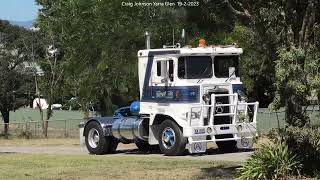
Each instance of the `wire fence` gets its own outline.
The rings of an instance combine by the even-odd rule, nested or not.
[[[257,128],[259,132],[263,134],[267,133],[270,129],[275,128],[283,128],[286,126],[285,119],[285,112],[283,108],[279,111],[275,112],[271,112],[266,108],[260,108],[257,115]],[[313,106],[315,107],[310,107],[306,110],[308,117],[309,115],[311,125],[314,126],[320,126],[320,108],[319,106]]]
[[[86,120],[79,118],[77,119],[62,119],[48,120],[48,138],[79,138],[79,124]],[[257,129],[260,134],[266,134],[270,129],[279,127],[281,128],[285,127],[285,113],[283,109],[277,112],[271,112],[267,109],[260,108],[257,115]],[[44,137],[42,131],[42,121],[25,121],[23,122],[11,122],[9,125],[9,136],[15,136],[25,138],[39,138]],[[320,126],[320,109],[318,105],[317,107],[308,109],[307,114],[309,115],[311,124],[315,126]],[[4,123],[0,123],[0,134],[3,134],[4,128]]]
[[[49,138],[79,138],[79,124],[85,120],[83,119],[66,119],[64,120],[48,120],[48,129],[47,133]],[[41,138],[43,137],[42,122],[40,121],[28,121],[24,122],[15,122],[9,123],[9,130],[8,132],[9,136],[14,136],[24,138]],[[0,134],[4,134],[4,123],[0,123]]]

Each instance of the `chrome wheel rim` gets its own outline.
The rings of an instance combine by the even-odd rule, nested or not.
[[[176,141],[175,134],[173,129],[169,127],[167,127],[167,129],[166,127],[162,133],[162,143],[166,149],[170,149],[174,146]]]
[[[99,138],[100,140],[99,133],[96,129],[92,128],[92,130],[91,128],[88,134],[88,142],[90,146],[90,147],[95,148],[97,148],[99,144]]]

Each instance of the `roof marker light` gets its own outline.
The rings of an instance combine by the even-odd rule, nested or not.
[[[199,47],[205,47],[203,48],[207,47],[205,39],[200,39],[199,42]]]

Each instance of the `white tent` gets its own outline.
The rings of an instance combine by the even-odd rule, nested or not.
[[[40,108],[43,109],[48,109],[48,104],[46,100],[42,98],[38,99],[40,98],[35,98],[33,101],[33,107],[34,109],[38,108],[38,104]]]

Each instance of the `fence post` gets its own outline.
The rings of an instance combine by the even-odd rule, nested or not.
[[[37,123],[35,121],[34,126],[35,130],[34,128],[34,133],[35,135],[34,136],[36,137],[36,131]]]
[[[65,132],[64,134],[66,139],[67,135],[67,120],[65,120],[65,130],[64,128]]]

